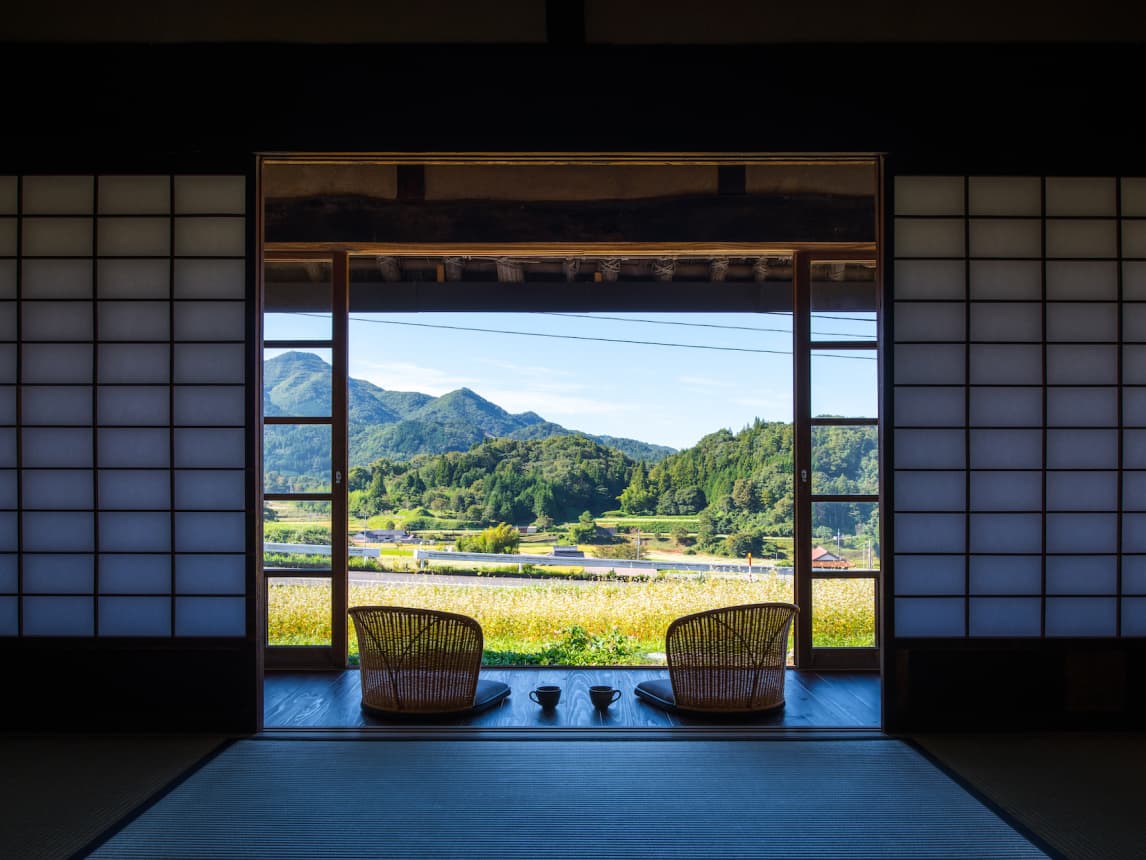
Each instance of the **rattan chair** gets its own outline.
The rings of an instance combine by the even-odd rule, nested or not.
[[[447,612],[392,606],[361,606],[348,609],[357,633],[360,652],[362,708],[365,712],[382,716],[419,716],[460,715],[479,712],[497,705],[511,693],[505,683],[478,679],[484,635],[477,621],[467,616]]]
[[[788,603],[760,603],[721,608],[680,617],[671,623],[665,636],[669,676],[667,680],[644,681],[636,686],[634,695],[648,703],[666,710],[712,714],[752,714],[768,712],[783,707],[789,629],[799,607]]]

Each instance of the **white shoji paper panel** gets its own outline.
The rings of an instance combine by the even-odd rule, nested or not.
[[[1122,624],[1121,633],[1123,637],[1141,637],[1146,636],[1146,598],[1132,598],[1122,597]]]
[[[92,379],[92,348],[90,344],[25,344],[21,346],[22,365],[21,370],[24,383],[90,383]]]
[[[963,430],[897,430],[894,437],[895,465],[899,468],[923,468],[956,469],[963,468],[965,464],[965,443]]]
[[[1128,470],[1123,472],[1122,476],[1123,496],[1123,509],[1131,511],[1146,511],[1146,472]]]
[[[44,555],[29,553],[24,556],[24,594],[60,594],[91,593],[94,585],[94,560],[91,555],[69,554]]]
[[[1117,590],[1117,575],[1116,556],[1049,556],[1047,560],[1047,594],[1114,594]]]
[[[91,218],[23,218],[22,223],[22,252],[24,256],[37,257],[90,257],[92,253],[93,230]]]
[[[1041,632],[1041,598],[983,597],[975,597],[970,600],[969,634],[973,637],[1038,637]]]
[[[1052,300],[1076,300],[1115,301],[1118,297],[1118,277],[1117,262],[1065,261],[1048,261],[1046,265],[1047,299]]]
[[[246,264],[244,260],[216,259],[183,259],[175,261],[175,277],[174,296],[179,299],[241,299],[245,297],[246,287]]]
[[[1089,513],[1073,513],[1069,514],[1049,513],[1047,517],[1047,551],[1053,553],[1073,553],[1077,554],[1100,553],[1113,553],[1117,551],[1117,516],[1113,514]]]
[[[224,387],[210,387],[176,386],[174,397],[174,416],[176,425],[190,426],[244,425],[245,421],[245,390],[242,386]]]
[[[965,336],[965,312],[963,303],[944,303],[928,302],[918,303],[901,301],[896,304],[895,336],[897,341],[944,341],[963,340]]]
[[[1128,258],[1141,258],[1146,257],[1146,221],[1124,221],[1122,225],[1122,256]]]
[[[1117,601],[1113,598],[1081,598],[1053,597],[1046,600],[1046,636],[1051,637],[1113,637],[1116,633]]]
[[[0,340],[7,341],[16,341],[17,321],[16,302],[6,301],[0,303]]]
[[[972,429],[970,433],[970,452],[972,468],[1024,469],[1041,467],[1043,463],[1042,438],[1042,430],[990,430]]]
[[[1123,430],[1123,466],[1127,469],[1141,469],[1146,468],[1146,430]]]
[[[63,467],[83,468],[92,466],[92,431],[86,428],[24,428],[22,432],[22,466],[26,468]]]
[[[12,386],[0,386],[0,425],[16,424],[16,389]]]
[[[168,510],[171,505],[170,473],[165,470],[124,470],[102,469],[99,474],[99,492],[100,508],[107,510]]]
[[[1146,178],[1138,177],[1127,177],[1122,179],[1122,191],[1121,212],[1124,217],[1141,217],[1146,216]]]
[[[897,218],[895,222],[895,253],[899,257],[944,258],[955,258],[964,256],[964,229],[962,220],[952,219],[936,219],[920,220],[908,218]]]
[[[22,517],[23,547],[26,552],[48,552],[61,551],[90,552],[94,550],[94,519],[92,513],[72,512],[25,512]]]
[[[243,510],[245,506],[245,472],[240,470],[230,471],[204,471],[182,470],[176,473],[175,486],[175,505],[176,509],[203,510]]]
[[[895,474],[895,506],[898,511],[960,511],[964,510],[965,492],[965,473],[961,471],[955,472],[925,472],[899,471]]]
[[[970,588],[972,594],[1040,594],[1042,587],[1042,559],[1040,555],[979,555],[971,557],[969,562]]]
[[[1146,346],[1138,345],[1128,345],[1123,347],[1123,384],[1128,385],[1139,385],[1146,384]]]
[[[0,552],[15,552],[18,548],[18,531],[17,514],[14,510],[13,511],[0,512]]]
[[[1041,301],[1042,296],[1042,264],[1037,261],[991,260],[971,261],[970,280],[970,298],[977,300]]]
[[[196,218],[177,218],[175,225],[175,255],[182,256],[242,257],[245,252],[245,236],[246,224],[244,218],[220,218],[198,217]]]
[[[2,469],[0,472],[0,509],[16,509],[18,496],[17,491],[17,472],[13,469]]]
[[[175,562],[176,590],[178,594],[245,594],[245,561],[242,555],[178,555]]]
[[[23,632],[25,636],[72,636],[89,637],[93,635],[93,598],[72,596],[32,596],[23,598]]]
[[[1042,347],[1037,345],[988,344],[973,344],[970,348],[970,378],[972,384],[986,384],[1037,385],[1042,383],[1043,371]]]
[[[246,207],[246,189],[245,178],[241,176],[217,175],[187,175],[175,177],[175,194],[174,209],[177,214],[244,214]]]
[[[1050,303],[1047,307],[1047,341],[1067,342],[1072,341],[1116,341],[1118,337],[1118,305],[1114,303]]]
[[[1138,261],[1127,261],[1122,264],[1123,277],[1122,292],[1123,299],[1129,301],[1139,301],[1146,300],[1146,262]]]
[[[88,386],[59,386],[43,387],[27,385],[22,388],[21,395],[22,422],[25,426],[48,425],[80,425],[87,426],[92,423],[92,388]]]
[[[1043,502],[1042,472],[973,471],[971,475],[971,509],[977,511],[1026,511],[1041,510]]]
[[[1146,553],[1146,514],[1128,512],[1124,512],[1122,518],[1122,551],[1129,554]]]
[[[1042,514],[996,514],[970,514],[970,551],[974,553],[1037,553],[1042,551]]]
[[[898,215],[962,215],[964,211],[964,179],[959,176],[914,176],[912,177],[897,177],[895,181],[894,210]]]
[[[895,559],[895,586],[897,595],[957,595],[965,593],[965,560],[959,556],[897,555]]]
[[[116,597],[99,598],[99,619],[101,636],[168,636],[171,631],[171,597]]]
[[[1039,427],[1042,422],[1042,389],[1030,387],[975,387],[970,390],[970,425],[978,427],[989,426],[1016,427]]]
[[[98,395],[99,423],[104,426],[126,425],[130,426],[149,425],[166,426],[169,422],[169,405],[170,393],[168,387],[152,386],[100,386]]]
[[[175,339],[180,340],[243,340],[245,331],[245,312],[243,303],[198,301],[199,302],[175,302]]]
[[[58,215],[91,213],[93,208],[94,195],[94,182],[91,176],[33,176],[25,176],[23,183],[23,214],[28,215]]]
[[[39,302],[29,301],[22,303],[22,338],[26,341],[62,341],[91,340],[93,335],[92,305],[88,302],[71,302],[67,301]]]
[[[1128,341],[1139,341],[1146,342],[1146,304],[1132,303],[1124,303],[1121,307],[1121,311],[1123,323],[1123,340]]]
[[[895,601],[895,636],[906,638],[915,637],[961,637],[965,635],[964,618],[964,602],[963,598],[897,597]]]
[[[177,597],[176,602],[176,636],[192,637],[199,636],[213,636],[232,637],[245,635],[246,630],[245,613],[245,599],[240,597]]]
[[[974,341],[1042,342],[1042,304],[1029,302],[1016,303],[1002,302],[988,303],[976,302],[971,305],[970,339]],[[898,331],[898,304],[896,327]]]
[[[16,428],[0,428],[0,468],[14,468],[18,466],[17,455],[17,432]]]
[[[1117,380],[1117,347],[1104,345],[1056,345],[1047,346],[1047,382],[1051,384],[1073,385],[1114,384]]]
[[[1146,595],[1146,556],[1138,555],[1123,555],[1122,560],[1122,588],[1124,594],[1133,594]]]
[[[145,555],[141,554],[105,554],[100,556],[100,591],[104,594],[169,594],[171,589],[171,556],[166,554]]]
[[[169,218],[139,218],[98,218],[98,255],[109,257],[169,257],[171,249],[171,230]]]
[[[1116,472],[1085,472],[1053,471],[1047,473],[1047,509],[1057,511],[1116,511],[1118,506],[1118,480]]]
[[[1114,178],[1068,177],[1048,177],[1046,181],[1046,213],[1051,216],[1112,216],[1116,214],[1116,186]]]
[[[15,215],[18,211],[18,179],[14,176],[0,176],[0,214]]]
[[[0,256],[12,257],[16,255],[17,251],[17,238],[18,232],[16,218],[0,217]]]
[[[895,419],[897,426],[954,426],[963,425],[965,418],[965,397],[962,387],[942,388],[909,388],[895,389]]]
[[[1052,388],[1048,390],[1047,418],[1048,426],[1116,426],[1118,422],[1118,391],[1113,388]]]
[[[175,382],[180,383],[242,383],[245,378],[245,347],[241,344],[177,344],[175,348]]]
[[[1047,431],[1047,467],[1051,469],[1113,469],[1118,467],[1118,434],[1116,429],[1054,429]]]
[[[101,299],[167,299],[170,289],[170,261],[161,259],[128,260],[124,259],[108,259],[99,261],[98,270],[98,294]]]
[[[126,341],[167,340],[170,335],[170,306],[165,302],[135,301],[104,301],[99,303],[99,338],[104,341]]]
[[[99,432],[99,461],[102,468],[162,468],[170,465],[170,431],[166,429],[104,428]]]
[[[171,526],[169,513],[145,513],[139,512],[121,513],[104,511],[99,514],[99,548],[101,552],[163,552],[171,549]]]
[[[17,364],[16,360],[17,350],[17,345],[0,343],[0,383],[13,383],[17,381]]]
[[[21,293],[24,300],[68,298],[89,299],[92,295],[92,265],[89,259],[40,259],[23,261],[21,272],[22,285]]]
[[[17,636],[19,631],[19,599],[14,596],[11,597],[0,597],[0,636]]]
[[[898,260],[894,267],[894,291],[897,299],[950,299],[961,300],[966,294],[965,273],[965,263],[961,260]]]
[[[15,593],[18,589],[18,556],[14,554],[0,555],[0,593]]]
[[[165,383],[169,381],[170,346],[162,343],[154,344],[126,344],[112,343],[99,345],[99,382],[104,383],[126,383],[130,384]]]
[[[1042,212],[1042,193],[1040,180],[1036,177],[969,177],[969,210],[972,215],[1030,215],[1039,216]]]
[[[175,430],[175,466],[182,468],[200,468],[209,467],[242,468],[245,463],[245,435],[242,429],[181,429]]]
[[[972,219],[970,223],[970,255],[974,257],[1029,258],[1042,256],[1041,222],[1037,220],[990,220]]]
[[[1146,425],[1146,388],[1123,388],[1122,392],[1123,408],[1123,422],[1125,426],[1139,426]]]
[[[245,513],[214,513],[182,512],[176,514],[176,551],[182,553],[241,552],[245,550]]]
[[[93,507],[94,497],[92,476],[89,470],[24,469],[21,474],[22,490],[22,505],[27,509],[66,510],[89,510]]]
[[[965,349],[963,345],[949,344],[897,345],[895,364],[895,382],[899,384],[958,384],[964,382],[965,372]]]
[[[897,553],[960,553],[965,551],[965,516],[961,514],[939,514],[897,513],[895,517],[896,526],[895,539],[895,549]]]
[[[13,260],[0,260],[0,298],[9,299],[14,299],[17,293],[16,262]]]
[[[1047,258],[1114,258],[1118,257],[1117,236],[1117,222],[1113,220],[1050,220],[1046,224]]]
[[[126,215],[165,214],[169,212],[171,207],[170,180],[167,176],[108,176],[100,176],[98,191],[98,209],[101,214]]]

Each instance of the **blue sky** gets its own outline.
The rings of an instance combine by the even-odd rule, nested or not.
[[[562,314],[512,313],[351,314],[349,374],[388,389],[443,394],[464,386],[513,413],[532,411],[567,428],[684,448],[722,427],[737,431],[755,419],[792,420],[791,316],[786,314],[640,313]],[[813,358],[813,413],[874,416],[876,381],[874,352]],[[816,317],[813,333],[839,340],[873,335],[874,327],[851,314],[842,319]],[[316,336],[324,320],[289,320],[267,319],[266,338]]]

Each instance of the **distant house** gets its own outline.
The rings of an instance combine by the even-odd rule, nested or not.
[[[812,564],[813,568],[845,569],[851,567],[851,564],[841,556],[831,552],[823,547],[814,547],[812,554]]]
[[[552,548],[551,557],[577,558],[581,558],[585,557],[583,552],[575,546],[571,546],[556,545]]]
[[[530,525],[528,526],[519,526],[517,527],[519,534],[524,535],[531,535],[536,534],[538,530],[536,525]]]
[[[415,536],[405,530],[399,529],[384,529],[380,530],[366,530],[358,533],[354,536],[356,540],[375,543],[402,543],[413,542],[417,540]]]

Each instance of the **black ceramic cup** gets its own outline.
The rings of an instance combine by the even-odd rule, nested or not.
[[[558,703],[561,692],[561,687],[554,685],[542,685],[529,693],[529,698],[543,708],[548,709],[555,707]]]
[[[594,706],[598,709],[604,710],[621,697],[621,691],[613,688],[607,685],[594,685],[589,688],[590,697]]]

